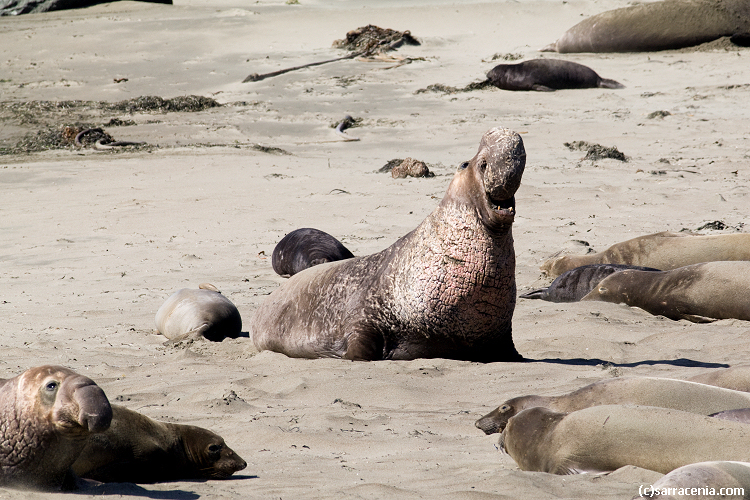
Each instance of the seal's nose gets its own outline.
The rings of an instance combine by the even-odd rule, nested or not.
[[[105,394],[101,388],[96,385],[89,385],[76,389],[75,397],[79,407],[79,424],[93,433],[102,432],[109,428],[112,420],[112,408]]]

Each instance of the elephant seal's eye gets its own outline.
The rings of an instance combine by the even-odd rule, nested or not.
[[[459,166],[459,169],[466,169],[468,167],[469,163],[468,161],[464,161],[466,162],[462,162]]]

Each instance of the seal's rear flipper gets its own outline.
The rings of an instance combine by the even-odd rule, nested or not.
[[[625,86],[614,80],[610,79],[606,79],[602,78],[599,84],[599,88],[618,89],[625,88]]]
[[[541,289],[534,290],[523,294],[519,294],[519,298],[530,299],[544,299],[544,293],[548,290],[545,288]]]

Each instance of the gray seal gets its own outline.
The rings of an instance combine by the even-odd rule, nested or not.
[[[328,262],[333,262],[354,257],[352,253],[338,240],[329,234],[320,230],[312,228],[302,228],[293,231],[286,235],[275,247],[272,254],[272,266],[275,272],[282,276],[291,276],[303,270],[316,265]]]
[[[217,288],[209,283],[200,284],[198,289],[183,289],[179,290],[169,297],[156,313],[155,322],[158,331],[173,342],[189,339],[195,340],[202,338],[213,341],[220,341],[226,338],[236,338],[241,334],[242,322],[240,313],[234,304],[219,292]]]
[[[657,2],[640,4],[604,12],[587,18],[566,31],[557,41],[541,50],[561,53],[584,52],[637,52],[676,49],[693,46],[727,36],[739,35],[750,32],[750,4],[745,0],[665,0]]]
[[[633,500],[644,498],[664,500],[712,500],[716,499],[729,500],[743,500],[747,498],[747,493],[737,493],[741,491],[746,492],[750,491],[750,463],[733,461],[709,461],[691,464],[680,467],[670,472],[645,488],[642,495],[635,496]],[[724,488],[725,494],[718,493]]]
[[[112,410],[106,395],[92,380],[64,367],[56,366],[39,366],[28,370],[13,378],[0,381],[0,486],[40,490],[76,489],[78,483],[70,468],[85,446],[86,440],[91,434],[103,432],[109,427],[112,417]]]
[[[72,466],[73,471],[81,477],[104,482],[120,482],[149,483],[190,479],[224,479],[245,468],[247,463],[227,446],[222,437],[211,431],[197,426],[158,422],[124,407],[112,405],[113,415],[110,428],[104,432],[89,437],[79,457]]]
[[[683,267],[667,271],[654,272],[634,270],[626,270],[611,275],[600,282],[582,301],[602,301],[627,304],[632,307],[638,307],[654,315],[661,315],[674,320],[684,319],[695,322],[709,322],[718,319],[734,319],[750,320],[750,261],[708,262]]]
[[[501,89],[516,91],[551,91],[562,89],[603,88],[614,89],[625,88],[622,84],[610,79],[601,78],[595,71],[584,65],[568,61],[552,59],[535,59],[513,64],[501,64],[496,66],[486,74],[491,84]]]
[[[475,156],[459,168],[438,207],[414,230],[379,253],[312,267],[295,275],[273,292],[257,310],[251,322],[250,335],[257,349],[277,351],[292,357],[334,357],[359,360],[406,359],[437,357],[479,361],[522,361],[513,344],[511,322],[516,300],[515,256],[511,229],[515,213],[515,194],[520,184],[526,157],[521,136],[507,129],[495,128],[485,133]]]
[[[667,232],[661,232],[635,238],[612,245],[604,251],[585,255],[567,255],[550,258],[541,265],[540,269],[551,277],[556,277],[567,271],[584,265],[597,264],[620,264],[649,267],[664,270],[669,270],[693,264],[714,261],[750,261],[750,234],[746,233],[711,235],[703,235]]]
[[[629,404],[669,408],[706,415],[726,410],[746,408],[750,400],[750,394],[688,381],[653,377],[617,377],[596,382],[566,394],[558,396],[543,396],[529,395],[512,398],[504,402],[494,410],[476,421],[475,426],[487,434],[502,432],[510,418],[526,409],[534,407],[544,407],[559,412],[567,413],[598,405]]]
[[[538,299],[558,303],[575,302],[579,301],[596,287],[598,283],[611,274],[628,269],[636,269],[646,271],[659,271],[658,269],[639,266],[631,266],[619,264],[592,264],[575,268],[560,275],[546,288],[534,290],[520,295],[519,298],[532,299]]]

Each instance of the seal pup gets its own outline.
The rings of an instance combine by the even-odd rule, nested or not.
[[[750,426],[743,424],[677,410],[645,406],[615,405],[593,406],[567,414],[540,407],[526,409],[510,419],[499,440],[500,447],[510,455],[522,470],[564,474],[610,472],[626,465],[633,465],[665,474],[681,466],[702,461],[721,460],[750,461]]]
[[[689,378],[688,380],[696,382],[725,388],[739,391],[750,392],[750,365],[741,365],[727,368],[712,370],[706,372]]]
[[[205,338],[212,341],[220,341],[226,338],[236,338],[241,334],[242,322],[240,313],[232,302],[220,293],[214,285],[205,283],[199,285],[199,289],[183,289],[179,290],[169,297],[156,313],[155,322],[158,331],[173,342],[178,342],[182,340]]]
[[[81,477],[104,482],[120,482],[149,483],[190,479],[224,479],[245,468],[247,463],[226,445],[223,438],[209,430],[197,426],[158,422],[122,406],[112,405],[113,414],[111,426],[106,432],[90,436],[81,454],[72,466],[73,471]]]
[[[491,84],[501,89],[516,91],[552,91],[560,89],[603,88],[614,89],[625,88],[622,84],[610,79],[601,78],[595,71],[584,65],[568,61],[551,59],[535,59],[513,64],[499,64],[487,73],[487,78]]]
[[[327,233],[313,228],[301,228],[293,231],[286,235],[275,247],[272,254],[272,267],[277,274],[288,277],[310,267],[327,262],[331,262],[355,257],[340,241]]]
[[[750,233],[745,233],[714,235],[702,235],[667,232],[661,232],[635,238],[615,244],[602,252],[583,255],[568,255],[550,258],[539,268],[551,277],[556,277],[567,271],[584,265],[595,264],[620,264],[649,267],[664,270],[669,270],[697,263],[715,261],[741,261],[750,260]]]
[[[475,426],[487,434],[502,432],[510,418],[526,409],[534,407],[544,407],[559,412],[567,413],[598,405],[629,404],[670,408],[705,415],[727,410],[746,408],[750,399],[750,394],[688,381],[654,377],[619,377],[598,381],[566,394],[558,396],[542,396],[530,395],[517,397],[507,400],[494,410],[476,421]]]
[[[650,271],[628,270],[613,274],[603,280],[588,294],[580,300],[585,301],[602,301],[627,304],[632,307],[638,307],[654,315],[661,315],[674,320],[686,319],[693,322],[709,322],[718,319],[734,319],[750,320],[750,261],[728,262],[708,262],[682,267],[668,271],[648,272]]]
[[[75,489],[78,483],[70,468],[85,446],[87,437],[104,431],[109,427],[112,417],[112,410],[105,394],[92,380],[64,367],[46,365],[28,369],[12,379],[0,380],[0,486],[41,490]]]
[[[579,301],[596,287],[601,280],[614,273],[628,269],[636,269],[646,271],[659,271],[658,269],[639,266],[631,266],[619,264],[592,264],[575,268],[560,275],[546,288],[534,290],[520,295],[519,298],[532,299],[539,299],[556,303],[575,302]]]
[[[694,46],[720,38],[750,32],[750,6],[746,0],[665,0],[657,2],[636,5],[604,12],[587,18],[569,29],[554,43],[544,47],[542,51],[563,53],[582,52],[634,52],[666,50]]]
[[[257,310],[251,322],[250,336],[257,349],[277,351],[292,357],[334,357],[357,360],[408,359],[435,357],[480,361],[522,361],[514,346],[511,334],[511,322],[516,300],[515,259],[511,229],[515,213],[514,195],[520,184],[526,157],[521,136],[507,129],[493,128],[482,136],[478,152],[470,161],[461,164],[438,207],[414,230],[379,253],[312,267],[295,275],[273,292]]]
[[[709,461],[695,463],[679,467],[660,478],[652,485],[644,488],[640,495],[633,497],[633,500],[644,498],[657,498],[661,500],[711,500],[719,499],[726,500],[743,500],[749,497],[740,492],[750,492],[750,463],[733,461]],[[726,492],[730,488],[732,493],[719,494],[722,489]],[[695,494],[680,494],[679,491],[693,493]]]

